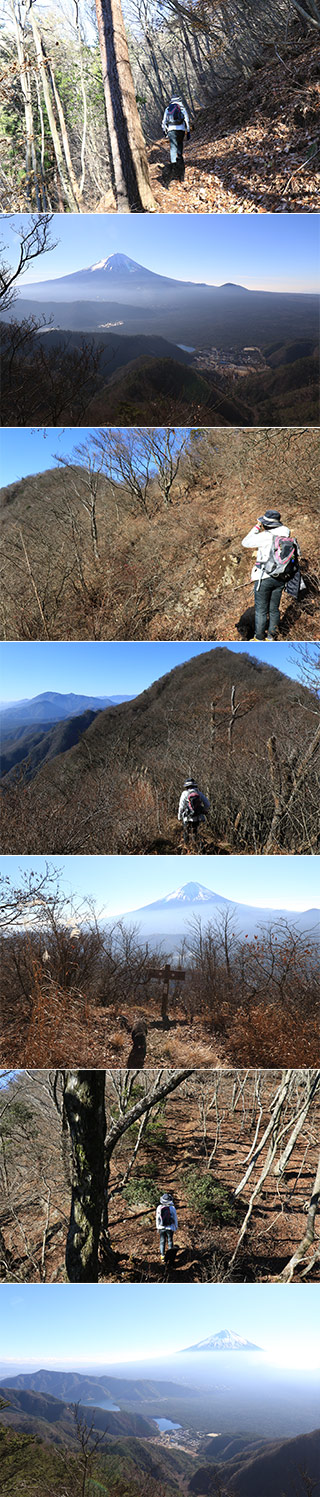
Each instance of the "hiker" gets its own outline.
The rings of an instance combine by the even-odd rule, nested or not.
[[[196,842],[200,823],[205,821],[210,808],[210,803],[206,796],[200,791],[196,782],[193,778],[185,780],[180,798],[178,812],[178,820],[182,821],[184,842],[187,846],[189,841],[190,832],[193,833],[194,842]]]
[[[173,169],[171,172],[172,176],[183,177],[184,173],[183,148],[185,132],[187,132],[187,140],[190,140],[190,127],[188,114],[180,98],[174,96],[165,110],[162,122],[162,130],[169,139],[170,149],[170,168],[176,168],[176,173]]]
[[[161,1263],[165,1263],[165,1257],[166,1245],[170,1254],[173,1250],[173,1233],[178,1230],[178,1219],[171,1192],[165,1192],[160,1196],[160,1201],[156,1211],[156,1229],[160,1234],[160,1255]]]
[[[282,525],[279,511],[270,509],[258,518],[256,523],[242,542],[242,546],[257,551],[256,559],[251,572],[251,579],[254,583],[255,621],[255,639],[259,641],[276,639],[280,620],[280,602],[283,591],[295,574],[299,571],[298,560],[300,553],[296,539],[290,535],[289,527]]]

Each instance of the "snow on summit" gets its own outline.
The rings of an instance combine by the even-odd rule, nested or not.
[[[227,1329],[224,1329],[195,1344],[182,1350],[189,1352],[228,1351],[240,1351],[244,1352],[249,1351],[261,1351],[262,1348],[243,1337],[240,1337],[237,1333]]]
[[[190,881],[185,885],[180,887],[163,898],[162,904],[171,903],[175,901],[186,903],[202,902],[203,903],[212,901],[213,895],[210,890],[198,883]]]

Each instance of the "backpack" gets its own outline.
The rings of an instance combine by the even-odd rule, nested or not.
[[[190,819],[195,820],[202,816],[204,811],[203,803],[199,792],[195,789],[189,791],[187,800],[188,812]]]
[[[268,559],[262,564],[261,575],[261,579],[266,576],[277,577],[285,583],[299,568],[297,540],[292,536],[285,537],[274,533],[272,539]]]
[[[172,1223],[173,1219],[171,1211],[171,1207],[169,1203],[161,1206],[161,1221],[163,1227],[170,1227]]]
[[[167,126],[171,125],[172,126],[182,125],[185,126],[184,116],[181,108],[179,104],[173,104],[168,107],[167,116]]]

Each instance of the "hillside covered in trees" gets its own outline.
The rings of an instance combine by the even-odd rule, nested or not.
[[[163,212],[218,212],[315,211],[317,206],[318,108],[317,45],[320,13],[314,0],[237,0],[214,5],[134,0],[122,11],[120,3],[107,6],[108,44],[114,48],[114,61],[104,88],[106,32],[102,4],[65,7],[57,0],[46,15],[37,2],[19,5],[11,0],[1,38],[0,120],[2,144],[1,201],[4,212],[37,208],[73,212],[122,210],[123,204]],[[160,136],[161,119],[171,91],[182,94],[190,112],[192,128],[184,182],[168,181],[166,160],[168,148]]]
[[[172,1072],[107,1072],[105,1080],[106,1150],[110,1149],[110,1172],[105,1182],[108,1199],[108,1244],[100,1232],[97,1276],[102,1282],[258,1282],[278,1279],[319,1282],[319,1266],[310,1215],[308,1242],[305,1208],[312,1198],[318,1160],[320,1072],[202,1072],[174,1073],[175,1089],[163,1094]],[[70,1149],[71,1087],[77,1087],[77,1073],[58,1079],[46,1072],[19,1075],[8,1081],[2,1096],[6,1103],[0,1126],[4,1179],[0,1223],[0,1276],[3,1282],[64,1282],[68,1231],[73,1173]],[[113,1436],[149,1435],[148,1422],[162,1398],[175,1400],[178,1420],[183,1389],[170,1380],[161,1390],[155,1382],[120,1383],[116,1377],[72,1377],[69,1371],[10,1379],[20,1394],[19,1416],[31,1414],[30,1389],[34,1395],[34,1415],[51,1422],[51,1438],[70,1438],[70,1400],[92,1405],[109,1401],[123,1411],[100,1412],[101,1425]],[[154,1215],[164,1184],[172,1193],[179,1218],[173,1256],[162,1266]],[[92,1124],[98,1149],[99,1112],[93,1109]],[[90,1150],[90,1118],[88,1110],[83,1148]],[[84,1073],[80,1073],[79,1092],[84,1099]],[[137,1116],[135,1109],[150,1104],[150,1109]],[[9,1420],[16,1425],[14,1403]],[[55,1399],[65,1400],[56,1410]]]
[[[250,579],[253,554],[240,544],[266,506],[280,509],[282,520],[298,538],[307,593],[298,605],[282,592],[280,639],[308,640],[320,637],[320,527],[319,506],[320,468],[317,433],[307,428],[246,431],[139,427],[127,433],[116,428],[105,431],[93,428],[86,442],[76,430],[74,444],[55,468],[27,476],[1,489],[1,633],[3,639],[244,639],[255,633],[251,620],[239,621],[253,601],[253,586]],[[58,445],[59,432],[49,434],[52,453]]]
[[[186,775],[192,775],[209,796],[210,810],[199,844],[204,853],[316,853],[319,834],[319,710],[316,663],[312,682],[313,661],[309,661],[310,687],[246,652],[219,646],[176,667],[135,698],[96,713],[89,727],[75,736],[79,739],[62,754],[58,734],[55,755],[46,757],[47,730],[44,725],[43,762],[38,768],[37,757],[22,760],[18,741],[15,758],[15,740],[5,739],[4,751],[11,754],[11,767],[2,778],[1,844],[3,853],[54,853],[162,853],[183,851],[182,831],[177,816],[180,793]]]

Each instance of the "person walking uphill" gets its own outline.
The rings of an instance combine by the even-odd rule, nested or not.
[[[187,132],[187,140],[190,140],[190,128],[189,117],[181,99],[177,97],[173,97],[165,110],[162,122],[162,129],[169,140],[170,146],[170,154],[171,174],[182,178],[184,174],[184,170],[183,149],[185,132]]]
[[[251,574],[251,579],[254,583],[255,621],[255,638],[260,641],[276,639],[280,620],[280,604],[282,593],[289,581],[298,570],[299,547],[295,538],[291,536],[288,526],[282,525],[279,511],[267,509],[242,541],[242,546],[257,551],[256,559]]]
[[[206,796],[199,789],[195,780],[191,778],[185,781],[180,798],[178,812],[178,820],[182,821],[184,841],[187,846],[188,844],[191,831],[196,844],[200,823],[205,821],[207,815],[210,809],[210,803]]]
[[[166,1192],[161,1195],[159,1204],[156,1211],[156,1229],[160,1235],[160,1255],[161,1263],[165,1263],[165,1257],[166,1245],[170,1254],[173,1250],[173,1233],[178,1230],[178,1222],[176,1209],[170,1192]]]

